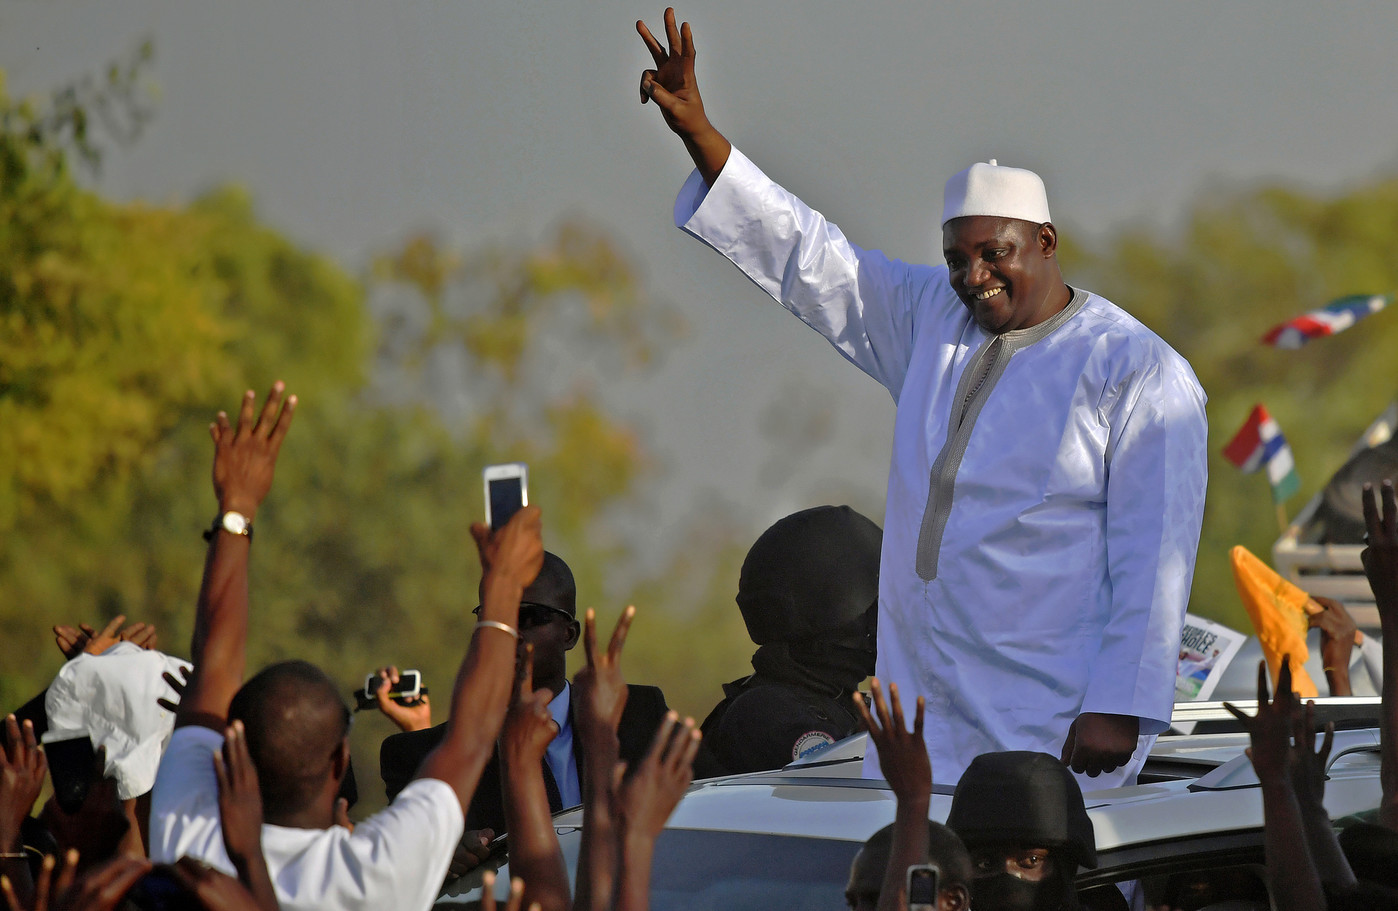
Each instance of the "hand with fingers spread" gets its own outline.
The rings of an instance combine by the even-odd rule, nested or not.
[[[712,186],[727,160],[732,146],[712,125],[706,116],[695,76],[695,50],[691,27],[687,22],[677,27],[674,9],[667,8],[663,17],[668,47],[661,45],[643,21],[637,21],[636,29],[651,55],[656,68],[644,70],[640,85],[640,99],[643,105],[652,100],[660,110],[666,123],[684,142],[706,183]]]
[[[376,669],[376,675],[379,679],[379,685],[374,694],[379,711],[388,718],[403,731],[425,730],[431,727],[431,708],[428,696],[423,695],[409,705],[402,705],[387,695],[400,680],[399,670],[395,665]]]
[[[227,414],[221,411],[209,429],[216,448],[213,470],[214,491],[222,510],[241,513],[251,522],[258,508],[270,490],[280,447],[289,429],[298,401],[295,395],[284,398],[285,384],[278,380],[273,386],[260,412],[256,408],[256,394],[250,389],[243,396],[236,428],[231,425]]]
[[[616,786],[618,807],[623,826],[623,835],[628,841],[635,835],[655,839],[692,781],[692,765],[700,740],[700,734],[691,717],[681,721],[673,710],[661,725],[645,758],[633,772]]]
[[[0,751],[0,851],[9,854],[19,853],[21,846],[21,825],[32,809],[43,788],[47,767],[46,756],[39,748],[32,721],[25,720],[21,727],[14,714],[10,714],[5,720],[7,743]]]
[[[852,697],[878,754],[881,769],[900,804],[908,800],[926,807],[930,800],[932,777],[930,760],[923,734],[926,701],[921,695],[916,700],[912,731],[905,729],[905,718],[897,685],[891,683],[887,702],[883,696],[881,681],[873,677],[870,688],[875,710],[871,712],[858,692]]]
[[[1385,631],[1391,626],[1398,632],[1398,504],[1395,500],[1394,486],[1392,480],[1385,480],[1380,487],[1381,508],[1371,484],[1363,487],[1363,513],[1366,525],[1365,548],[1361,553],[1362,562],[1373,593]]]
[[[162,697],[157,697],[157,705],[173,713],[178,711],[179,704],[183,697],[190,681],[191,667],[187,665],[182,665],[178,668],[180,677],[178,679],[168,671],[162,672],[162,678],[175,694],[175,699],[169,699]]]
[[[76,627],[65,625],[53,626],[56,644],[65,657],[70,660],[83,653],[99,655],[118,642],[127,641],[146,649],[155,649],[158,645],[158,635],[154,625],[138,622],[123,628],[126,619],[124,615],[117,615],[99,632],[87,624],[80,624]]]
[[[210,911],[279,911],[279,906],[273,894],[269,904],[255,896],[244,883],[194,858],[185,855],[169,868],[175,879],[190,893],[197,897],[202,907]]]
[[[1249,716],[1230,703],[1224,703],[1224,707],[1239,720],[1248,734],[1252,744],[1246,751],[1261,782],[1265,785],[1270,782],[1289,781],[1292,760],[1291,739],[1293,728],[1293,714],[1297,711],[1298,701],[1291,687],[1291,674],[1288,656],[1283,656],[1276,697],[1269,698],[1269,677],[1265,661],[1258,663],[1258,707],[1256,716]]]
[[[635,616],[635,606],[628,606],[617,623],[605,652],[597,652],[595,611],[590,608],[586,611],[583,638],[586,665],[575,675],[574,686],[578,699],[577,710],[580,725],[596,725],[615,734],[619,727],[628,694],[628,688],[620,667],[621,654],[631,625]]]
[[[31,904],[23,904],[7,877],[0,884],[10,911],[112,911],[119,906],[131,887],[151,869],[152,864],[145,858],[117,857],[88,870],[75,880],[74,875],[78,861],[78,851],[67,851],[65,863],[55,883],[52,879],[55,863],[52,857],[46,857]]]

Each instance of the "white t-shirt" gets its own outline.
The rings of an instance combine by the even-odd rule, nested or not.
[[[353,833],[337,825],[325,830],[262,825],[262,848],[282,911],[328,911],[332,909],[429,909],[437,896],[453,852],[464,833],[463,813],[454,791],[445,782],[420,778],[410,783],[387,808],[356,825]],[[222,748],[223,735],[205,728],[190,726],[177,729],[162,760],[153,789],[150,821],[151,859],[165,864],[187,854],[234,876],[223,842],[212,753]]]

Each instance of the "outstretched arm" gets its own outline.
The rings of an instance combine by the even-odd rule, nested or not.
[[[674,10],[667,7],[664,18],[668,47],[662,46],[642,21],[637,21],[636,28],[653,59],[656,68],[643,71],[639,96],[642,104],[654,101],[668,126],[680,137],[706,184],[712,186],[728,160],[732,145],[715,129],[706,116],[694,73],[695,49],[690,25],[686,22],[677,28]]]
[[[889,686],[890,705],[884,698],[879,680],[875,677],[869,685],[876,712],[872,715],[858,692],[852,697],[877,750],[881,769],[897,799],[895,825],[887,868],[878,903],[879,911],[894,911],[907,907],[906,874],[908,867],[928,862],[928,815],[932,784],[931,764],[923,733],[926,700],[921,696],[917,698],[912,730],[906,730],[903,710],[896,683]]]
[[[193,672],[176,714],[176,726],[198,725],[222,732],[231,700],[243,681],[248,623],[248,569],[251,535],[235,534],[221,528],[211,535],[199,597],[191,651]],[[220,513],[240,512],[251,526],[257,510],[270,489],[279,450],[289,428],[298,400],[293,394],[283,402],[284,384],[277,380],[259,414],[255,407],[255,393],[250,390],[244,394],[235,429],[223,411],[209,429],[215,445],[213,483]]]
[[[480,522],[472,526],[484,573],[482,589],[482,609],[454,686],[447,728],[441,744],[423,760],[417,777],[438,779],[453,787],[464,815],[500,732],[513,688],[519,605],[524,588],[534,580],[542,565],[541,512],[532,505],[517,512],[503,528],[493,533]]]
[[[511,871],[526,883],[525,901],[538,903],[546,911],[568,911],[571,897],[566,868],[556,832],[551,822],[551,811],[542,771],[548,746],[557,735],[559,729],[549,710],[550,691],[532,689],[533,647],[526,644],[515,678],[515,693],[500,736],[506,819]]]
[[[1381,623],[1383,658],[1381,733],[1381,767],[1382,799],[1379,810],[1379,823],[1391,829],[1398,830],[1398,739],[1398,658],[1398,507],[1392,482],[1384,481],[1381,489],[1382,511],[1369,484],[1363,489],[1363,511],[1366,524],[1366,547],[1360,555],[1374,596]]]

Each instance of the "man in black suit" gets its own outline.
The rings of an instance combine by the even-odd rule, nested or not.
[[[580,772],[584,767],[581,738],[574,735],[571,687],[566,676],[566,653],[577,644],[581,628],[576,616],[576,586],[572,572],[562,558],[545,551],[542,569],[535,581],[522,592],[519,616],[520,641],[533,645],[533,688],[549,690],[554,694],[549,706],[560,731],[548,748],[543,772],[551,809],[555,812],[582,803]],[[465,818],[466,835],[451,872],[462,873],[483,856],[481,848],[506,828],[498,754],[486,767]],[[642,760],[668,708],[660,688],[628,684],[628,696],[618,731],[619,757],[633,767]],[[391,735],[381,745],[380,770],[390,800],[412,779],[422,759],[442,740],[445,724],[428,729]]]

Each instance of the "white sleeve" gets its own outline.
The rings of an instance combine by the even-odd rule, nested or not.
[[[1140,734],[1160,733],[1169,728],[1182,623],[1188,602],[1201,527],[1207,474],[1205,395],[1186,364],[1175,356],[1137,367],[1143,372],[1131,381],[1113,409],[1122,417],[1113,421],[1107,454],[1108,472],[1106,513],[1107,565],[1111,590],[1110,613],[1099,654],[1093,664],[1081,711],[1136,716],[1141,720]]]
[[[714,185],[708,189],[696,171],[681,189],[674,208],[675,225],[723,254],[763,290],[821,334],[846,358],[886,387],[897,401],[913,350],[916,305],[932,282],[945,282],[945,270],[907,264],[852,245],[835,225],[768,178],[735,147]]]
[[[149,826],[151,860],[158,863],[172,863],[184,855],[190,855],[229,873],[234,872],[223,845],[218,806],[218,787],[212,761],[213,752],[222,748],[223,736],[212,730],[197,726],[176,728],[160,763],[152,790]]]
[[[456,793],[444,782],[427,777],[411,781],[388,807],[356,825],[346,847],[354,854],[365,885],[365,908],[427,909],[432,906],[447,875],[450,860],[464,833],[464,817]]]

